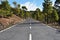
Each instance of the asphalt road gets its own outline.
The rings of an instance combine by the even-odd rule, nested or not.
[[[23,23],[18,23],[18,24],[11,28],[1,33],[0,33],[0,40],[60,40],[60,33],[53,28],[49,27],[47,25],[44,25],[44,24],[38,21],[34,20],[34,19],[26,19],[26,21],[24,21]],[[31,35],[29,35],[30,33]],[[30,36],[32,36],[30,37]],[[31,38],[31,39],[30,39]]]

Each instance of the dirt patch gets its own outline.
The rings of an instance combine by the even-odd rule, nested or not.
[[[13,25],[17,23],[19,23],[23,21],[23,19],[15,15],[12,16],[8,18],[0,18],[0,30],[2,30],[9,27],[9,25]]]
[[[49,25],[51,27],[55,28],[56,29],[60,29],[60,25],[58,25],[58,23],[53,24],[55,23],[48,23],[50,24],[46,24]]]

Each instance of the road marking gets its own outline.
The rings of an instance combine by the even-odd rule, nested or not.
[[[0,33],[4,32],[4,31],[8,30],[17,25],[17,24],[13,25],[12,26],[0,31]],[[23,23],[23,21],[20,22]],[[24,19],[24,21],[25,21],[25,20]]]
[[[53,27],[46,25],[50,28],[51,28]],[[54,28],[52,28],[55,30],[58,30]]]
[[[30,26],[29,28],[31,29],[33,27]]]
[[[32,34],[30,32],[29,36],[29,40],[32,40]]]
[[[30,27],[29,27],[31,30],[31,24],[30,22]]]
[[[17,25],[17,24],[10,27],[0,31],[0,33],[4,32],[4,31],[8,30]]]
[[[48,25],[43,23],[43,25],[45,25],[50,28],[53,28],[51,26]],[[58,30],[54,28],[52,29],[56,30]]]

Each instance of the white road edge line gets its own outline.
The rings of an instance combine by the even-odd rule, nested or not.
[[[53,27],[46,25],[51,28]],[[56,29],[54,28],[54,30],[58,30]]]
[[[29,36],[29,40],[32,40],[32,34],[30,32]]]
[[[17,25],[17,24],[10,27],[0,31],[0,33],[4,32],[4,31],[8,30]]]
[[[18,24],[16,24],[12,26],[0,31],[0,33],[4,32],[4,31],[8,30],[17,25]],[[23,23],[23,21],[20,22]],[[24,19],[24,21],[25,21],[25,20]]]
[[[52,27],[47,25],[49,28],[53,28]],[[43,25],[46,25],[46,24],[43,23]],[[56,29],[54,28],[54,30],[58,30]]]

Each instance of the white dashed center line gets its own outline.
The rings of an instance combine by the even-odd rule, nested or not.
[[[30,28],[31,30],[31,25]]]
[[[29,40],[32,40],[32,34],[30,32],[29,36]]]

